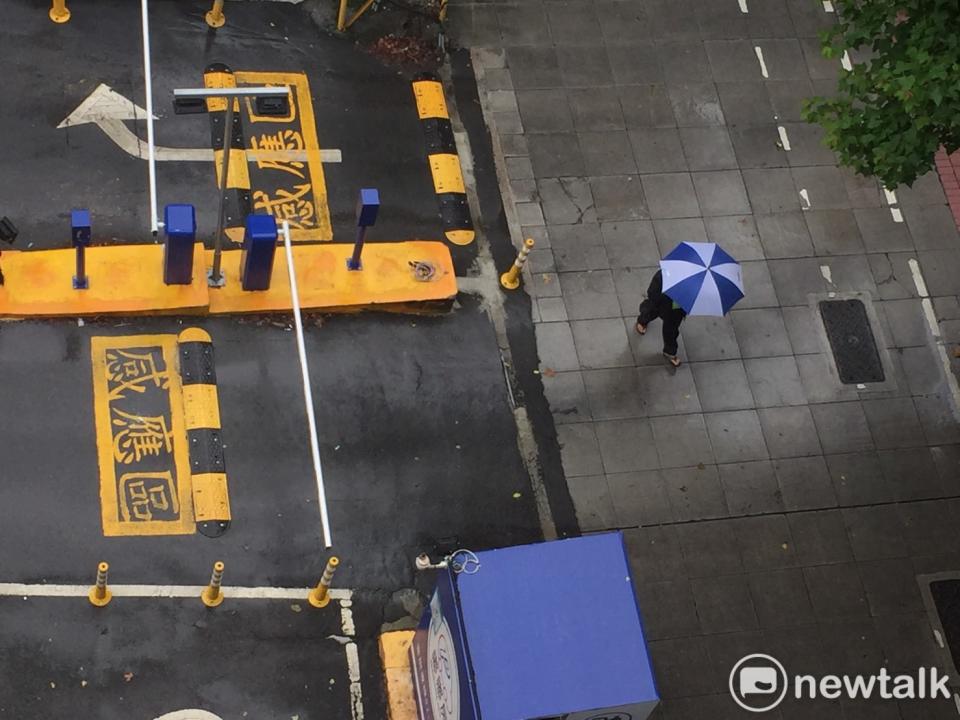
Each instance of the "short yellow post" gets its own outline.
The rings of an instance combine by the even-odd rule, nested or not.
[[[448,0],[440,0],[440,4],[438,16],[438,19],[441,23],[445,21],[447,16]]]
[[[520,284],[520,274],[530,252],[535,244],[533,239],[529,238],[524,241],[524,245],[520,250],[510,270],[502,274],[500,280],[502,286],[506,289],[514,290],[518,288]]]
[[[223,561],[216,561],[214,565],[209,585],[205,588],[201,594],[201,600],[206,606],[211,608],[216,607],[222,603],[224,598],[221,587],[224,565]]]
[[[112,594],[107,586],[107,582],[109,566],[107,562],[100,562],[97,569],[96,584],[90,590],[88,596],[90,603],[97,607],[102,607],[107,605],[112,598]]]
[[[313,607],[322,608],[326,606],[330,601],[329,594],[329,590],[335,571],[339,564],[339,560],[336,556],[332,556],[328,561],[319,583],[308,595],[308,601]]]
[[[206,13],[205,18],[208,25],[212,28],[217,28],[222,27],[225,23],[225,17],[223,10],[224,0],[214,0],[211,10]]]
[[[66,0],[53,0],[51,8],[49,12],[49,16],[51,20],[57,23],[65,23],[70,20],[71,14],[66,5]]]

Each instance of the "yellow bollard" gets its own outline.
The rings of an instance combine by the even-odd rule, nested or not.
[[[222,27],[225,23],[225,17],[223,10],[224,0],[214,0],[213,7],[206,13],[205,18],[208,25],[212,28],[217,28]]]
[[[224,567],[224,563],[218,560],[214,565],[209,585],[205,588],[201,594],[201,600],[207,607],[211,608],[216,607],[223,602],[224,596],[221,590],[221,586]]]
[[[90,603],[97,607],[102,607],[108,604],[112,598],[112,594],[107,586],[108,571],[109,567],[107,562],[100,562],[97,569],[96,584],[90,590],[88,596]]]
[[[330,602],[329,593],[329,588],[336,569],[339,564],[339,560],[336,556],[332,556],[328,561],[320,581],[316,587],[308,594],[308,602],[314,607],[321,608],[326,606]]]
[[[65,23],[70,20],[71,14],[66,5],[66,0],[53,0],[51,8],[49,12],[49,16],[51,20],[57,23]]]
[[[445,21],[447,16],[448,0],[440,0],[438,19],[441,23]]]
[[[510,270],[502,274],[500,280],[501,284],[504,288],[512,290],[518,288],[520,284],[520,274],[530,252],[534,246],[534,240],[529,238],[524,241],[524,245],[520,250]]]

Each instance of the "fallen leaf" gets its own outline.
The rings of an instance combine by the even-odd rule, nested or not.
[[[522,497],[522,494],[519,492],[514,492],[512,496],[513,496],[514,499],[518,499]]]
[[[551,368],[547,367],[542,370],[542,375],[546,377],[553,377],[557,375],[557,372]]]
[[[81,683],[81,687],[86,687],[88,683],[86,680],[82,680]]]
[[[297,613],[301,612],[301,608],[302,609],[300,605],[296,603],[295,603],[290,606],[290,607],[292,611]]]
[[[126,672],[123,674],[124,680],[125,682],[129,682],[133,679],[134,675],[132,672]]]

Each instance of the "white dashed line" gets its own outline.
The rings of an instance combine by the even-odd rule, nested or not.
[[[742,13],[748,13],[749,11],[747,4],[747,0],[738,0],[740,9]]]
[[[895,192],[884,187],[883,189],[887,203],[890,207],[890,211],[894,222],[899,223],[905,222],[901,211],[896,205],[898,205],[898,200]]]
[[[780,139],[781,146],[784,151],[790,151],[791,147],[788,135],[785,126],[778,126],[778,131]]]
[[[758,46],[755,46],[755,52],[759,62],[761,70],[761,73],[764,78],[768,78],[769,74],[764,60],[762,48]]]
[[[807,210],[811,208],[811,205],[808,194],[807,189],[803,188],[799,192],[800,197],[802,201],[802,209]]]
[[[841,64],[844,70],[848,71],[852,71],[853,65],[847,50],[844,50],[841,59]]]
[[[825,12],[829,13],[833,13],[835,12],[833,4],[830,0],[823,0],[823,7]]]
[[[945,378],[953,400],[953,412],[956,419],[960,420],[960,386],[953,372],[946,345],[942,337],[934,308],[917,259],[910,258],[908,262],[917,292],[921,299],[921,305],[925,319],[934,341],[936,350],[943,369]]]

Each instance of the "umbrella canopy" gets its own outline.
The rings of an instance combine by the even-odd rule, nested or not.
[[[726,314],[734,304],[744,296],[740,264],[715,243],[682,242],[660,262],[663,280],[662,290],[689,315],[721,316]]]

